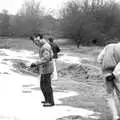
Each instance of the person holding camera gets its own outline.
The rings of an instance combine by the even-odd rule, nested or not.
[[[53,52],[51,47],[48,43],[43,37],[43,34],[37,34],[39,35],[34,35],[34,36],[30,38],[33,42],[39,49],[39,56],[40,60],[35,64],[39,65],[40,75],[41,76],[40,79],[40,87],[43,94],[45,100],[43,101],[42,102],[44,107],[48,107],[56,105],[54,103],[53,91],[51,85],[51,76],[53,72],[53,61],[52,63],[53,56]]]

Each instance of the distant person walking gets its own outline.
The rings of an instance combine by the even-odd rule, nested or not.
[[[115,43],[117,44],[112,44],[106,45],[102,51],[100,53],[97,60],[98,62],[101,66],[103,74],[105,78],[105,83],[107,94],[108,94],[107,101],[110,108],[113,116],[113,120],[120,120],[120,116],[119,118],[117,108],[116,106],[115,95],[116,94],[119,101],[120,103],[120,43]]]
[[[58,78],[57,70],[56,63],[56,59],[58,58],[58,54],[60,51],[60,50],[59,46],[55,43],[53,38],[51,36],[50,38],[48,38],[50,46],[51,45],[53,52],[53,63],[54,69],[53,73],[52,80],[57,80]]]
[[[34,40],[34,42],[39,48],[39,53],[40,61],[37,63],[40,67],[40,75],[41,73],[40,81],[40,85],[43,95],[45,99],[45,101],[42,101],[44,107],[54,106],[53,89],[52,91],[51,82],[51,76],[53,72],[53,64],[52,60],[53,56],[52,48],[51,47],[45,39],[44,39],[42,34],[39,34],[35,36],[33,42]]]

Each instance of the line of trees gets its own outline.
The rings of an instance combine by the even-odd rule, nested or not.
[[[60,21],[61,25],[61,30],[63,33],[64,37],[66,37],[74,39],[78,46],[79,48],[79,44],[87,45],[94,44],[103,45],[110,41],[111,39],[118,40],[120,37],[120,6],[119,4],[112,1],[98,0],[94,0],[88,1],[90,0],[84,0],[83,2],[75,1],[71,1],[67,3],[67,4],[61,12],[61,19]]]
[[[57,20],[51,15],[45,14],[44,11],[44,7],[43,9],[40,2],[35,2],[35,0],[30,0],[32,1],[25,1],[25,2],[21,7],[21,8],[16,15],[10,15],[7,10],[3,10],[0,14],[0,35],[3,36],[10,36],[23,37],[30,36],[31,34],[40,32],[45,33],[54,33],[55,29],[56,31]]]
[[[29,1],[26,1],[16,15],[12,15],[8,14],[8,11],[4,10],[0,13],[0,35],[5,36],[19,36],[24,37],[29,36],[34,33],[37,32],[41,32],[47,34],[54,35],[52,36],[59,35],[65,38],[70,38],[74,40],[77,44],[78,48],[80,44],[85,45],[89,45],[94,44],[103,45],[107,43],[113,39],[115,40],[119,40],[120,38],[120,5],[110,0],[104,1],[106,0],[83,0],[80,2],[76,0],[67,2],[67,4],[60,11],[60,17],[56,19],[51,15],[49,14],[45,14],[40,2],[36,2],[33,0]]]

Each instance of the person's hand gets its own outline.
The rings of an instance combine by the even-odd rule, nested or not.
[[[29,66],[32,68],[37,66],[37,64],[35,63],[33,63]]]

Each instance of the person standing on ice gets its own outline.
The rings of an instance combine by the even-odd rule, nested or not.
[[[33,42],[38,46],[39,50],[39,55],[40,59],[37,63],[38,66],[39,64],[40,68],[40,75],[41,73],[40,81],[40,85],[45,101],[42,101],[44,107],[54,106],[53,89],[52,91],[51,82],[51,76],[53,72],[53,61],[52,63],[53,55],[52,49],[51,47],[45,39],[44,39],[42,34],[37,34],[39,35],[34,36]]]
[[[109,44],[105,46],[103,50],[102,50],[98,56],[97,60],[98,62],[101,66],[102,71],[105,79],[105,83],[107,94],[107,101],[113,116],[113,120],[120,120],[120,117],[118,115],[118,111],[116,106],[115,95],[116,94],[119,101],[120,103],[120,43],[117,43],[113,44]]]

